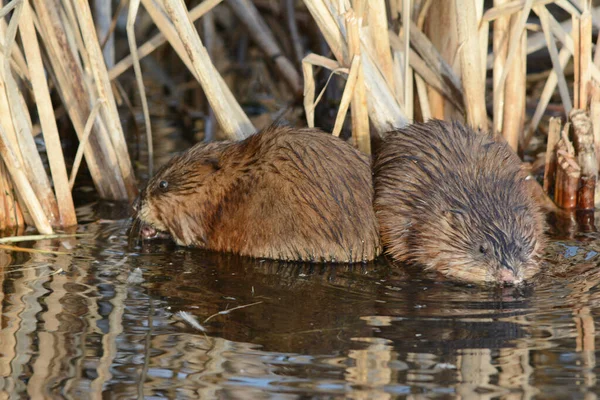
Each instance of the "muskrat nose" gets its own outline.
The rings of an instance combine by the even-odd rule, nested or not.
[[[503,262],[501,266],[500,275],[500,281],[503,283],[512,284],[516,284],[521,282],[521,277],[519,277],[517,273],[515,268],[511,265],[509,263]]]

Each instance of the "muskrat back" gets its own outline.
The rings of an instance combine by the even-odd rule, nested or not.
[[[373,188],[369,160],[350,145],[337,138],[316,130],[272,127],[239,142],[217,142],[209,144],[198,144],[183,154],[175,157],[152,178],[142,192],[139,203],[138,218],[153,229],[170,233],[178,244],[234,253],[260,258],[322,262],[362,262],[374,259],[380,252],[378,228],[373,208]]]
[[[487,134],[475,131],[456,122],[430,121],[426,123],[412,125],[386,135],[374,157],[375,211],[380,224],[382,243],[388,254],[396,260],[412,262],[455,279],[474,282],[518,283],[533,276],[539,269],[539,257],[543,242],[544,218],[525,181],[527,177],[520,166],[522,162],[505,143],[500,143]]]

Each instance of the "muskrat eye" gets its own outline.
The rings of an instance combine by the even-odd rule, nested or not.
[[[487,246],[483,245],[480,245],[479,250],[480,253],[484,255],[486,255],[488,253],[488,249]]]
[[[159,186],[158,184],[160,190],[165,192],[168,187],[168,182],[164,180],[162,180],[161,182],[160,180]]]

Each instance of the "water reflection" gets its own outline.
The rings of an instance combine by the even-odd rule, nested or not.
[[[383,260],[375,264],[351,266],[303,265],[254,260],[174,247],[168,243],[151,243],[132,249],[127,245],[128,220],[100,220],[79,229],[90,236],[19,244],[34,249],[33,254],[0,250],[0,274],[2,303],[0,389],[3,398],[130,398],[155,397],[178,398],[252,398],[320,396],[372,399],[440,397],[525,399],[534,398],[596,398],[598,370],[595,357],[596,318],[600,305],[598,258],[600,238],[595,232],[551,244],[546,272],[529,288],[480,288],[437,281],[412,270],[390,266]],[[180,310],[192,314],[205,330],[196,330],[177,315]],[[141,282],[130,279],[138,267],[141,272]]]

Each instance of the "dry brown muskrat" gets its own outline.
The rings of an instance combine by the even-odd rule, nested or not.
[[[184,153],[175,157],[158,171],[141,193],[137,207],[137,217],[145,226],[141,229],[142,237],[151,237],[159,231],[168,232],[179,245],[191,246],[261,258],[318,262],[362,262],[374,259],[380,252],[378,228],[373,208],[373,186],[369,160],[350,145],[337,138],[313,129],[299,129],[283,127],[271,127],[239,142],[227,141],[196,145]]]
[[[435,270],[450,278],[470,282],[519,283],[532,277],[540,268],[539,258],[544,241],[544,216],[530,193],[519,157],[504,143],[494,140],[490,135],[472,130],[456,122],[429,121],[385,134],[374,157],[375,208],[380,227],[383,247],[393,259],[415,263],[429,270]]]

